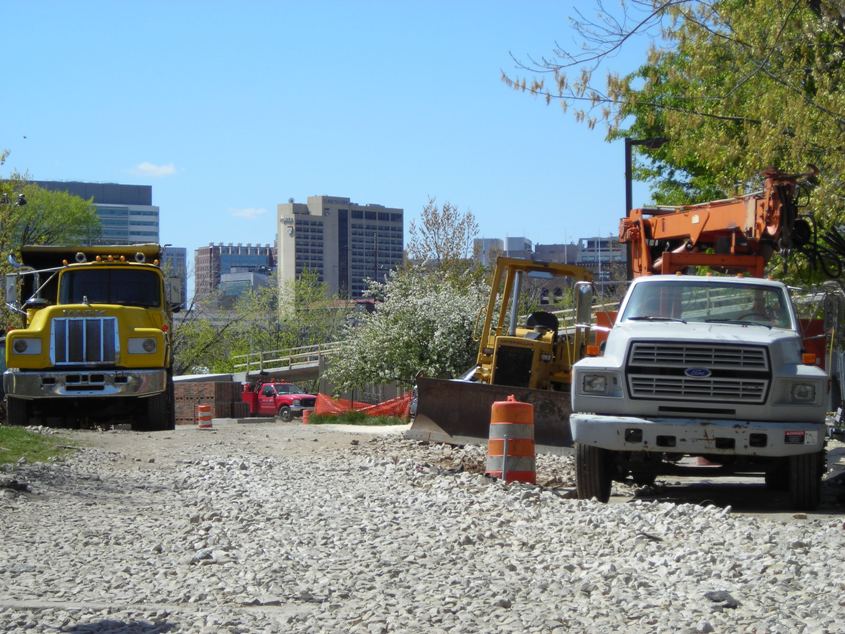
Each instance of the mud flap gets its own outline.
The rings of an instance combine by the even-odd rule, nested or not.
[[[481,443],[488,439],[491,407],[495,401],[504,401],[511,393],[517,400],[534,404],[535,444],[557,447],[572,447],[572,439],[569,424],[571,406],[569,393],[453,380],[434,379],[419,377],[417,383],[417,408],[413,424],[406,434],[406,438],[454,444]]]

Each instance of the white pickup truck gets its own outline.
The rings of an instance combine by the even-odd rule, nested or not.
[[[655,275],[633,280],[600,356],[585,358],[574,365],[570,424],[576,452],[577,497],[607,501],[612,480],[624,480],[630,474],[638,484],[652,483],[658,474],[686,474],[692,462],[705,464],[709,475],[764,475],[769,487],[788,490],[793,507],[810,510],[818,505],[824,468],[825,418],[829,403],[829,377],[804,350],[799,321],[785,284],[756,278]]]

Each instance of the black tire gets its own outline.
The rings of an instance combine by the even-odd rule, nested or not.
[[[765,474],[765,483],[767,488],[774,491],[785,491],[789,489],[789,485],[790,479],[789,474],[790,472],[788,460],[782,459],[768,469]]]
[[[167,387],[166,396],[167,394],[167,405],[166,403],[167,412],[162,430],[175,430],[175,392],[172,374],[172,372],[168,372]]]
[[[7,424],[14,426],[25,426],[29,424],[29,402],[22,399],[7,396]]]
[[[575,465],[576,469],[576,491],[578,499],[590,499],[594,498],[601,502],[607,502],[610,496],[611,482],[608,455],[608,451],[597,447],[576,443]]]
[[[284,422],[290,422],[292,419],[292,414],[290,408],[287,406],[281,406],[278,412],[278,417]]]
[[[819,505],[821,496],[821,481],[824,452],[793,456],[789,457],[789,468],[788,485],[790,500],[792,507],[799,510],[813,510]]]
[[[839,380],[839,376],[832,376],[831,389],[831,396],[830,411],[836,412],[839,407],[843,405],[840,385]]]
[[[163,431],[175,429],[175,405],[174,390],[172,377],[168,372],[167,385],[165,392],[156,395],[146,399],[146,409],[143,416],[132,425],[132,429],[136,431]]]

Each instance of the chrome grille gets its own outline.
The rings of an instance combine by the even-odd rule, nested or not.
[[[684,368],[703,367],[713,370],[725,369],[730,370],[745,370],[768,371],[768,361],[765,349],[761,347],[690,344],[668,344],[660,342],[637,342],[633,344],[628,364],[635,366],[651,366]]]
[[[116,317],[81,317],[79,318],[57,318],[52,321],[51,350],[51,358],[56,365],[87,364],[96,364],[115,363],[117,356],[118,346]]]
[[[637,398],[677,400],[716,401],[751,403],[764,403],[769,381],[765,379],[731,378],[692,378],[673,376],[633,374],[629,376],[629,387],[632,397]]]

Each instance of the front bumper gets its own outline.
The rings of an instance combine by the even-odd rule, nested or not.
[[[825,423],[752,421],[744,420],[670,418],[649,419],[627,416],[610,416],[578,413],[570,415],[570,426],[574,442],[617,451],[664,453],[734,455],[777,457],[815,453],[823,451],[826,431]]]
[[[165,391],[167,382],[167,374],[165,369],[100,370],[98,369],[60,372],[50,371],[25,371],[10,369],[3,373],[3,385],[7,395],[24,399],[91,397],[150,396]]]

